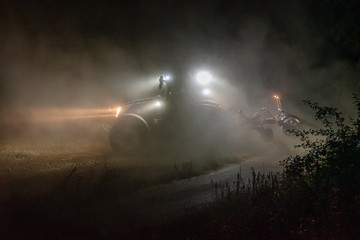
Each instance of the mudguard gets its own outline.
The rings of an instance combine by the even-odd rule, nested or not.
[[[151,129],[149,125],[145,119],[139,115],[137,114],[130,113],[126,113],[121,116],[118,121],[122,121],[120,119],[123,118],[131,118],[140,120],[146,127],[146,128],[150,137],[151,133]]]

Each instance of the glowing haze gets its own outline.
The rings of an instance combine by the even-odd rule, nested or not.
[[[47,1],[41,4],[33,0],[22,4],[11,1],[4,1],[0,16],[2,31],[0,42],[1,113],[26,122],[27,116],[45,116],[49,118],[54,109],[65,109],[62,116],[67,117],[76,109],[76,113],[89,111],[89,116],[101,109],[138,98],[156,96],[158,76],[180,68],[189,70],[205,68],[216,73],[229,90],[222,100],[230,105],[239,107],[250,113],[263,106],[274,108],[273,93],[280,93],[285,107],[293,108],[295,112],[302,112],[301,100],[308,99],[338,106],[350,112],[351,93],[358,91],[359,75],[355,64],[337,53],[324,55],[328,45],[318,29],[330,26],[323,22],[313,22],[317,6],[301,1],[256,1],[252,3],[237,3],[213,0],[206,3],[161,0],[152,2],[132,1],[122,1],[114,5],[96,2],[80,1],[70,4],[65,1],[57,4]]]

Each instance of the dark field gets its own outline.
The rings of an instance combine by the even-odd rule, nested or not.
[[[137,229],[160,220],[164,217],[144,213],[140,210],[135,209],[144,199],[141,194],[131,195],[143,189],[197,176],[220,169],[230,164],[239,164],[245,157],[241,155],[218,155],[210,152],[189,157],[165,155],[153,152],[149,154],[130,157],[122,157],[113,153],[109,147],[107,133],[101,126],[94,123],[81,124],[67,123],[59,125],[44,125],[44,128],[36,127],[26,131],[8,131],[1,140],[0,153],[0,191],[1,230],[6,238],[13,239],[34,238],[78,238],[82,239],[95,238],[102,238],[132,235]],[[166,210],[160,208],[167,217],[174,214],[173,208]],[[157,200],[156,194],[150,200],[153,205]],[[164,198],[160,193],[159,199]],[[207,185],[211,181],[206,179]],[[188,207],[184,205],[180,209]]]

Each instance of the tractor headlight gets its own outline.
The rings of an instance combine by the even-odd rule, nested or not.
[[[155,107],[157,107],[158,108],[162,106],[164,104],[160,101],[159,100],[155,101],[155,105],[154,103]]]
[[[115,116],[117,119],[123,111],[123,108],[121,106],[117,106],[115,107],[109,107],[108,110],[111,115],[111,116]]]
[[[171,80],[171,76],[167,75],[165,75],[164,78],[165,81],[167,81]]]
[[[120,106],[116,108],[116,112],[115,117],[117,118],[121,113],[122,112],[122,108]]]
[[[211,74],[205,71],[201,71],[196,74],[196,79],[199,83],[203,85],[207,85],[211,82],[212,76]]]
[[[202,90],[202,94],[205,95],[210,95],[211,93],[210,89],[206,88]]]

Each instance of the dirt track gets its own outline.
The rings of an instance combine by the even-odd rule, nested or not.
[[[142,215],[148,214],[151,216],[155,216],[166,215],[174,211],[180,211],[185,208],[189,208],[214,201],[212,182],[215,183],[225,184],[225,182],[232,184],[241,168],[241,176],[245,179],[249,178],[252,172],[252,168],[257,172],[265,172],[272,171],[274,172],[281,171],[281,167],[275,163],[279,160],[279,155],[264,155],[262,156],[255,156],[249,157],[239,164],[233,164],[221,170],[204,175],[168,184],[163,184],[158,186],[154,186],[143,190],[138,191],[122,199],[118,199],[118,204],[126,205]],[[287,156],[284,156],[280,159],[284,159]]]

